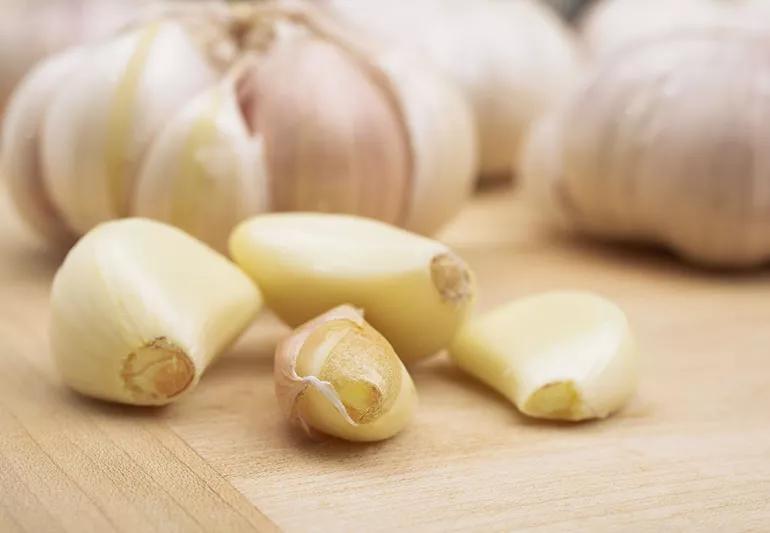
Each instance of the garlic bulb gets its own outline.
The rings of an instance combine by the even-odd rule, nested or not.
[[[731,266],[752,266],[770,260],[770,133],[766,114],[770,106],[770,40],[765,34],[742,31],[702,31],[654,41],[644,46],[630,47],[598,66],[580,90],[534,131],[523,166],[526,185],[561,211],[565,219],[586,233],[617,240],[633,240],[665,244],[689,260],[712,265]]]
[[[563,95],[577,75],[577,55],[570,35],[557,16],[546,7],[534,1],[448,0],[395,0],[387,3],[376,0],[324,0],[333,13],[355,25],[399,45],[408,54],[422,54],[439,67],[460,87],[474,109],[480,140],[480,173],[485,176],[507,175],[510,171],[511,156],[517,153],[526,130],[533,121]]]
[[[597,56],[603,56],[636,41],[663,36],[671,32],[732,26],[770,28],[770,4],[765,0],[647,0],[643,2],[636,0],[603,0],[590,9],[581,24],[582,28],[581,32],[590,52]]]
[[[169,222],[223,250],[231,228],[245,217],[267,210],[307,210],[351,213],[377,218],[424,233],[434,231],[456,212],[470,188],[476,157],[474,120],[462,96],[439,76],[407,58],[357,42],[311,6],[292,2],[181,5],[160,11],[157,18],[85,52],[83,63],[50,92],[50,105],[40,98],[36,116],[42,133],[29,157],[41,152],[43,193],[72,231],[82,233],[102,221],[133,214]],[[8,126],[4,136],[12,138],[21,135],[18,127]],[[38,180],[19,175],[11,180]],[[19,93],[15,100],[30,100]]]
[[[137,14],[146,0],[4,0],[0,5],[0,112],[15,85],[35,63],[48,55],[72,45],[81,44],[106,37]]]

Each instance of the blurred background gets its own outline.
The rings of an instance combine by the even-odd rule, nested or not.
[[[157,1],[117,0],[5,0],[0,7],[0,104],[3,114],[0,173],[21,219],[51,247],[66,247],[99,222],[134,214],[173,223],[221,250],[232,227],[247,216],[264,211],[307,210],[353,213],[372,217],[425,234],[435,234],[471,199],[479,187],[514,187],[542,216],[544,225],[614,243],[640,242],[671,250],[682,259],[705,267],[744,268],[764,264],[770,255],[770,3],[766,0],[393,0]]]

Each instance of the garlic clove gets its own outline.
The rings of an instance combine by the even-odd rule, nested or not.
[[[57,87],[82,64],[84,53],[82,49],[74,48],[47,59],[29,73],[16,90],[7,108],[3,123],[0,160],[0,174],[8,183],[10,196],[23,219],[35,232],[50,242],[65,245],[74,241],[74,236],[51,201],[43,181],[39,145],[43,119],[48,103]]]
[[[638,356],[627,318],[618,307],[604,298],[586,292],[565,291],[540,294],[511,302],[467,323],[457,335],[450,349],[450,355],[461,368],[510,399],[523,414],[538,418],[576,421],[605,417],[621,408],[634,393],[637,381]]]
[[[185,101],[216,80],[217,72],[209,63],[204,53],[181,24],[171,21],[158,21],[146,25],[95,48],[78,71],[59,88],[46,115],[42,143],[45,180],[53,201],[71,227],[79,233],[84,233],[100,222],[126,215],[140,161],[159,129]]]
[[[477,165],[477,151],[475,122],[470,108],[461,94],[451,85],[427,68],[412,61],[404,54],[392,53],[378,56],[376,62],[390,81],[393,90],[400,104],[401,112],[408,132],[412,156],[411,192],[403,226],[407,229],[424,234],[432,234],[457,213],[472,189]]]
[[[63,382],[82,394],[106,400],[137,405],[162,405],[173,401],[195,387],[205,369],[251,322],[261,303],[259,292],[248,278],[225,258],[179,230],[160,223],[142,219],[125,219],[100,225],[86,235],[73,247],[54,278],[51,297],[50,337],[52,350]]]
[[[279,403],[287,417],[311,435],[321,433],[352,441],[376,441],[390,438],[402,430],[410,421],[417,403],[417,394],[408,372],[386,339],[365,321],[360,311],[348,305],[343,305],[329,311],[298,328],[277,347],[274,367],[276,392]]]
[[[152,218],[175,225],[219,250],[226,250],[229,234],[235,225],[249,216],[267,210],[266,172],[262,139],[251,135],[243,119],[233,78],[229,78],[195,98],[178,113],[164,129],[150,149],[138,181],[132,208],[133,215]]]
[[[366,215],[392,223],[399,223],[404,219],[410,178],[410,156],[406,133],[399,120],[398,109],[368,72],[368,67],[337,44],[292,27],[284,30],[256,66],[247,72],[242,82],[242,90],[252,101],[246,103],[247,120],[253,131],[264,139],[266,164],[270,178],[271,203],[274,210],[338,212]]]
[[[389,340],[400,357],[407,363],[431,355],[446,347],[472,307],[475,293],[474,277],[465,263],[445,245],[374,220],[351,216],[298,213],[259,215],[239,225],[230,238],[230,255],[257,283],[263,291],[268,306],[290,325],[296,326],[335,306],[349,303],[363,309],[369,322]]]

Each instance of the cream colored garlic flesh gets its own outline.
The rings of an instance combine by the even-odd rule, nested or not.
[[[287,417],[311,435],[320,433],[352,441],[375,441],[389,438],[401,431],[410,421],[417,403],[417,395],[412,381],[406,369],[387,340],[364,320],[362,312],[346,304],[333,309],[299,327],[277,347],[274,367],[276,392],[279,403]]]
[[[25,222],[42,237],[53,243],[71,243],[75,236],[49,198],[44,184],[40,148],[41,129],[48,104],[58,86],[80,65],[85,52],[77,47],[69,51],[58,54],[41,63],[27,76],[10,101],[3,120],[2,137],[0,141],[0,176],[7,181],[11,198]]]
[[[353,216],[299,213],[257,215],[238,226],[230,238],[230,255],[257,283],[264,293],[267,305],[289,324],[296,326],[338,305],[348,303],[363,309],[369,323],[385,336],[402,359],[407,362],[431,355],[446,347],[472,307],[475,290],[474,278],[464,261],[443,244],[373,220]]]
[[[142,219],[126,219],[99,225],[80,240],[70,252],[54,278],[51,297],[51,347],[63,381],[80,393],[105,400],[138,405],[162,405],[173,401],[196,386],[206,368],[248,325],[260,307],[261,297],[253,283],[227,259],[179,230],[160,223]]]
[[[450,349],[451,356],[461,368],[510,399],[523,414],[538,418],[577,421],[608,416],[622,407],[633,394],[636,388],[638,357],[634,340],[626,316],[616,305],[597,295],[581,292],[551,292],[524,298],[502,306],[467,323],[459,332]]]

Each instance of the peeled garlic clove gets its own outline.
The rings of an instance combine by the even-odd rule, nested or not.
[[[132,209],[134,215],[156,219],[176,226],[220,250],[226,250],[229,234],[235,225],[249,216],[266,210],[267,195],[263,140],[251,135],[243,119],[233,79],[227,80],[192,100],[164,129],[149,151],[138,181]]]
[[[79,68],[57,91],[46,117],[42,143],[45,181],[54,203],[74,230],[82,234],[100,222],[126,215],[141,160],[157,132],[184,102],[217,79],[217,72],[209,63],[204,53],[181,24],[171,21],[157,21],[125,34],[94,49]]]
[[[230,239],[230,255],[257,283],[263,291],[268,306],[290,325],[296,326],[335,306],[349,303],[363,309],[369,322],[389,340],[400,357],[407,362],[431,355],[446,347],[472,307],[475,291],[474,278],[466,264],[443,244],[376,221],[352,216],[298,213],[259,215],[237,226]]]
[[[650,242],[667,246],[688,260],[708,265],[738,267],[756,265],[770,260],[770,161],[769,126],[754,110],[770,103],[766,80],[770,73],[770,62],[756,60],[770,48],[770,42],[763,33],[720,31],[692,32],[626,49],[596,67],[583,86],[573,94],[563,109],[551,139],[530,144],[533,152],[546,148],[546,152],[529,154],[531,160],[554,161],[552,180],[560,195],[553,198],[574,227],[591,235],[614,240]],[[537,175],[527,177],[524,183],[536,183]]]
[[[551,292],[514,301],[469,322],[460,330],[450,349],[451,356],[460,367],[510,399],[523,414],[539,418],[577,421],[594,418],[603,418],[620,409],[631,397],[636,387],[638,359],[634,341],[624,313],[612,303],[596,295],[580,292]]]
[[[84,52],[80,49],[73,49],[52,57],[34,68],[17,89],[6,111],[3,123],[0,160],[0,174],[8,182],[10,195],[21,216],[28,225],[48,241],[59,244],[72,243],[74,236],[50,200],[43,181],[39,145],[43,119],[48,103],[57,87],[81,64]]]
[[[329,311],[298,328],[277,347],[274,367],[276,392],[281,407],[290,420],[304,428],[310,434],[321,433],[353,441],[375,441],[389,438],[401,431],[410,421],[417,403],[417,395],[412,381],[406,369],[386,339],[365,321],[360,311],[348,305],[343,305]]]
[[[205,368],[249,325],[260,305],[260,295],[250,280],[225,258],[179,230],[163,224],[142,219],[125,219],[100,225],[85,236],[73,247],[54,278],[52,290],[50,332],[52,349],[63,381],[80,393],[105,400],[138,405],[162,405],[173,401],[196,386]]]

